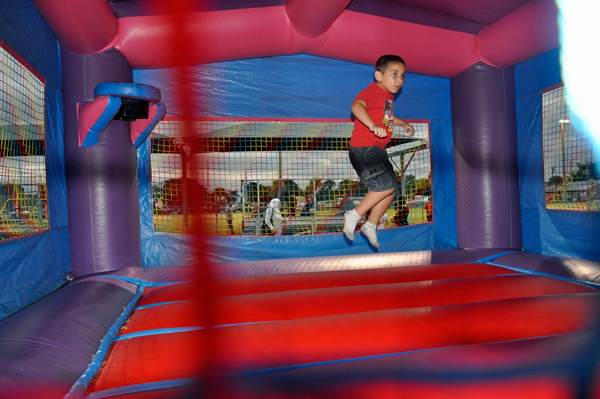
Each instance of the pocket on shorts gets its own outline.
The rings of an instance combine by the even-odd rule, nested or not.
[[[366,180],[372,179],[386,172],[386,168],[385,165],[379,164],[381,165],[373,165],[368,168],[362,172],[362,176],[361,177]]]

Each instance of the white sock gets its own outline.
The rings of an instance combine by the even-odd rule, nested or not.
[[[361,227],[361,232],[366,235],[369,241],[375,248],[379,248],[380,246],[379,242],[378,241],[376,231],[378,226],[368,221]]]
[[[352,210],[345,213],[344,218],[345,221],[344,226],[344,233],[348,239],[353,240],[354,238],[354,232],[359,221],[361,217],[353,208]]]
[[[364,224],[365,228],[376,230],[377,229],[377,225],[372,223],[369,221],[368,221]]]

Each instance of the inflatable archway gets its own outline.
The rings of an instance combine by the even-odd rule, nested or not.
[[[579,225],[577,232],[557,227],[562,217],[540,210],[539,185],[532,176],[540,171],[540,155],[527,152],[541,132],[538,100],[542,89],[558,83],[556,7],[550,0],[487,1],[474,8],[473,2],[393,1],[258,1],[241,8],[230,2],[181,2],[174,6],[152,1],[63,1],[59,7],[48,1],[35,0],[20,10],[6,6],[2,39],[48,79],[48,161],[55,198],[49,212],[55,217],[48,233],[4,245],[2,271],[16,282],[6,291],[17,304],[6,307],[8,317],[0,323],[0,392],[8,397],[143,398],[212,395],[219,397],[376,397],[404,395],[408,397],[573,398],[598,396],[598,253],[593,241],[599,221],[597,215],[564,218],[563,223]],[[413,235],[424,237],[413,251],[342,254],[338,236],[306,237],[286,244],[285,253],[276,252],[277,242],[259,239],[242,245],[263,247],[252,256],[263,259],[210,265],[201,255],[197,266],[148,262],[148,252],[168,252],[169,238],[149,236],[143,209],[144,146],[135,151],[128,121],[111,121],[97,145],[79,147],[78,104],[94,102],[96,88],[107,81],[134,85],[142,70],[172,68],[260,57],[307,55],[369,65],[382,53],[402,53],[418,87],[437,86],[423,98],[442,97],[440,114],[433,118],[434,172],[439,178],[433,192],[448,191],[433,210],[452,222],[385,234],[387,244]],[[174,248],[210,253],[214,247],[231,248],[227,240],[200,240]],[[548,245],[571,249],[570,257],[545,255]],[[18,300],[29,285],[37,290],[24,304]],[[45,34],[38,44],[34,39],[35,27]],[[184,103],[196,100],[182,88]],[[306,247],[315,249],[306,259]]]

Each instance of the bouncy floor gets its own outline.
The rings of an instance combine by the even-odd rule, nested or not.
[[[220,393],[213,397],[268,398],[528,398],[561,399],[600,396],[596,383],[600,370],[599,291],[593,277],[578,283],[574,279],[590,262],[498,250],[459,250],[257,261],[215,265],[215,281],[207,287],[194,280],[195,270],[189,266],[125,269],[110,274],[78,279],[0,323],[0,399],[18,393],[23,399],[44,393],[44,397],[144,399],[198,397],[198,393]]]

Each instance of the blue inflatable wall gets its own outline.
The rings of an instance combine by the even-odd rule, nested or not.
[[[47,181],[49,230],[28,237],[14,239],[0,243],[0,319],[26,306],[35,300],[51,292],[66,282],[69,271],[69,257],[64,169],[63,120],[59,51],[58,45],[55,35],[31,3],[27,2],[4,2],[0,8],[0,38],[38,71],[46,80],[45,106],[46,128],[46,171]]]
[[[559,60],[559,53],[557,49],[520,64],[515,69],[517,107],[518,139],[523,246],[526,251],[553,256],[561,256],[581,258],[600,262],[600,248],[598,244],[600,237],[600,212],[546,210],[543,171],[542,134],[542,91],[561,82],[561,70]]]
[[[225,62],[194,67],[194,97],[198,99],[196,113],[203,116],[216,117],[247,117],[348,119],[351,115],[350,106],[357,94],[373,80],[374,67],[370,66],[304,55]],[[379,238],[384,252],[456,248],[456,237],[451,117],[450,110],[450,84],[448,79],[408,74],[405,85],[396,101],[395,111],[401,119],[429,119],[433,169],[434,223],[380,231]],[[339,233],[310,236],[260,237],[213,237],[209,239],[211,251],[210,258],[214,261],[241,261],[263,259],[364,253],[371,250],[366,246],[348,246]],[[139,163],[140,199],[142,206],[142,239],[144,266],[171,264],[179,263],[187,245],[185,237],[153,232],[149,176],[148,144],[138,152]],[[169,115],[180,115],[180,108],[174,99],[179,88],[174,86],[167,70],[134,70],[134,82],[149,84],[161,88],[164,100],[169,106]]]

